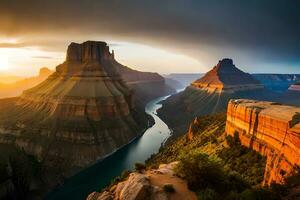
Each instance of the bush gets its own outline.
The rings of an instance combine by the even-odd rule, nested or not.
[[[135,170],[137,171],[141,171],[146,169],[146,166],[142,163],[135,163]]]
[[[131,171],[129,170],[124,170],[122,173],[120,178],[123,180],[124,180],[130,175]]]
[[[227,190],[224,186],[225,182],[225,174],[220,163],[217,161],[210,159],[207,154],[198,153],[185,153],[180,159],[179,163],[175,169],[175,173],[179,176],[187,180],[189,188],[196,191],[203,190],[207,188],[213,188],[219,191]]]
[[[175,189],[172,184],[165,184],[163,187],[164,191],[168,193],[174,193],[175,191]]]
[[[220,199],[216,191],[212,189],[208,188],[204,190],[201,190],[198,195],[198,199],[205,200],[218,200]]]
[[[251,187],[250,186],[243,178],[239,173],[235,171],[232,171],[228,173],[228,186],[231,188],[229,189],[237,192],[240,192],[246,189],[247,188]]]
[[[247,189],[240,194],[240,198],[243,200],[280,200],[281,198],[277,195],[271,192],[270,190],[262,188],[258,188],[256,189]]]

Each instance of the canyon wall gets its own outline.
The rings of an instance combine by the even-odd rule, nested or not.
[[[52,169],[61,165],[67,175],[81,168],[91,164],[127,144],[142,133],[146,126],[147,120],[143,111],[136,110],[132,99],[133,91],[121,77],[115,64],[114,56],[105,42],[88,41],[81,44],[73,43],[69,45],[65,61],[56,67],[56,71],[45,80],[36,86],[27,90],[18,98],[0,102],[0,144],[13,144],[39,160]]]
[[[226,132],[229,135],[233,136],[237,133],[242,145],[249,147],[267,157],[267,162],[265,171],[263,184],[267,185],[273,182],[280,183],[284,183],[284,177],[290,175],[300,167],[300,108],[278,104],[279,103],[241,99],[236,100],[230,100],[227,111]]]

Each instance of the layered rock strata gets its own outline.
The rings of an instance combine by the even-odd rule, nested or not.
[[[218,64],[201,78],[191,83],[191,86],[206,91],[210,93],[216,92],[221,93],[233,93],[239,91],[262,89],[264,88],[262,84],[251,76],[251,75],[240,70],[234,65],[232,59],[225,58],[225,59],[220,60]]]
[[[142,133],[144,127],[144,122],[137,112],[135,112],[132,98],[133,92],[123,80],[114,64],[114,58],[113,54],[109,52],[109,48],[105,42],[99,42],[89,41],[81,44],[71,43],[68,48],[65,62],[56,67],[56,71],[43,82],[35,87],[25,91],[20,98],[14,100],[13,105],[1,107],[0,120],[0,143],[14,144],[28,153],[35,156],[41,161],[55,167],[62,165],[61,168],[70,167],[84,167],[109,154],[129,142]]]
[[[173,137],[183,133],[188,127],[189,122],[197,116],[201,116],[223,111],[225,111],[229,100],[233,98],[250,98],[262,100],[271,100],[274,95],[266,90],[262,84],[261,84],[249,74],[241,71],[234,65],[231,59],[227,58],[220,60],[218,64],[201,78],[195,81],[182,92],[172,96],[163,102],[163,107],[158,112],[161,118],[163,118],[174,131]]]
[[[300,108],[278,104],[279,103],[241,99],[229,101],[227,112],[226,131],[228,135],[234,136],[237,133],[242,145],[249,147],[257,151],[263,155],[267,156],[267,162],[264,177],[264,184],[269,184],[273,182],[279,183],[283,183],[284,177],[293,174],[300,166]]]

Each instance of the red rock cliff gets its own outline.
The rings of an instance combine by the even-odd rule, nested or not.
[[[227,114],[226,133],[233,136],[236,132],[238,134],[242,145],[249,147],[259,152],[263,155],[267,156],[267,161],[263,184],[269,184],[273,182],[282,183],[284,177],[294,172],[300,165],[300,108],[269,102],[250,100],[241,99],[237,100],[231,100],[228,105]]]

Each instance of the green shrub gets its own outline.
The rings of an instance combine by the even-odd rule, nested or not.
[[[175,191],[175,189],[172,184],[165,184],[163,187],[164,191],[168,193],[174,193]]]
[[[135,170],[137,171],[141,171],[146,169],[146,166],[142,163],[135,163]]]
[[[235,171],[232,171],[228,173],[228,183],[229,189],[235,191],[240,192],[246,189],[247,188],[251,187],[250,186],[243,178],[239,173]]]
[[[197,153],[185,153],[181,158],[179,163],[175,169],[175,173],[179,176],[187,180],[188,186],[190,189],[198,191],[208,188],[213,188],[218,191],[222,191],[227,188],[224,187],[225,181],[225,174],[220,163],[210,158],[207,154]]]
[[[247,189],[243,191],[240,195],[241,200],[280,200],[281,198],[277,195],[273,193],[269,190],[264,188],[257,188],[255,189]]]
[[[122,180],[128,179],[126,178],[130,175],[131,171],[129,170],[124,170],[122,173],[120,179],[121,177],[121,181]]]
[[[292,119],[289,123],[290,127],[292,127],[298,123],[300,122],[300,113],[297,112],[292,118]]]
[[[207,188],[203,190],[201,190],[198,194],[198,199],[201,200],[220,200],[220,198],[216,191],[212,189],[208,188]]]

